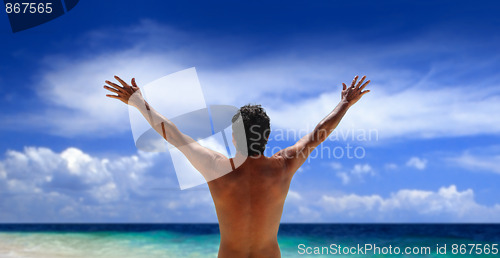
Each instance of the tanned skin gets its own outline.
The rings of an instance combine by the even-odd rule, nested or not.
[[[181,150],[195,168],[207,179],[209,188],[214,202],[219,223],[221,238],[218,258],[260,257],[281,257],[277,236],[284,204],[292,178],[297,170],[305,161],[311,152],[328,137],[337,126],[349,108],[357,102],[365,94],[370,91],[364,89],[370,81],[364,82],[366,75],[357,82],[359,76],[355,76],[349,88],[344,83],[340,101],[330,114],[320,121],[313,131],[306,135],[293,145],[276,153],[270,157],[258,155],[246,157],[238,151],[233,159],[234,164],[240,164],[231,172],[217,177],[221,167],[227,168],[230,160],[222,154],[202,146],[188,136],[179,131],[173,123],[154,110],[143,98],[139,88],[133,78],[130,85],[117,76],[114,77],[121,85],[106,80],[104,88],[116,94],[106,96],[117,99],[138,109],[155,130],[169,142]]]

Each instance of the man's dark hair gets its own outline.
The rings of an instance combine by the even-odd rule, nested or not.
[[[261,105],[252,105],[248,104],[240,108],[238,112],[232,117],[233,129],[233,134],[236,140],[237,150],[249,156],[262,155],[265,149],[270,133],[270,119]],[[239,120],[241,115],[245,132],[246,133],[239,132],[240,129],[235,125],[235,121]]]

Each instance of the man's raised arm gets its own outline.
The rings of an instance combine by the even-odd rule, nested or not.
[[[174,124],[151,107],[144,99],[135,81],[135,77],[131,80],[131,86],[117,76],[114,78],[120,82],[121,86],[109,81],[105,81],[110,86],[103,86],[106,89],[118,95],[107,94],[106,97],[114,98],[119,100],[138,109],[155,131],[157,131],[163,138],[176,147],[187,157],[190,162],[207,180],[217,178],[218,169],[225,164],[229,164],[227,157],[220,153],[204,147],[187,135],[183,134]]]
[[[359,82],[357,82],[358,76],[356,76],[348,88],[343,82],[343,89],[341,95],[341,100],[332,112],[325,117],[322,121],[318,123],[314,130],[300,139],[297,143],[275,154],[283,157],[288,171],[289,171],[292,176],[298,168],[302,165],[313,150],[320,144],[327,139],[327,138],[337,126],[349,108],[353,105],[365,94],[369,92],[369,90],[362,91],[370,81],[369,80],[362,84],[366,77],[364,75]]]

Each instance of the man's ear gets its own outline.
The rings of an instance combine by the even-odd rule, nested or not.
[[[270,136],[271,130],[270,128],[266,130],[264,134],[265,138],[266,136],[266,141],[268,141]]]

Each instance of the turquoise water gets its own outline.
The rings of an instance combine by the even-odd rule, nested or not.
[[[219,242],[217,236],[213,235],[187,236],[180,234],[168,232],[155,232],[133,233],[116,232],[80,233],[24,233],[0,233],[0,257],[216,257]]]
[[[21,225],[5,224],[0,226],[0,257],[166,257],[216,257],[218,249],[219,239],[218,226],[214,224],[147,224],[143,225],[131,224],[91,224],[69,225],[59,224]],[[285,224],[280,226],[279,241],[282,257],[301,257],[305,256],[320,257],[388,257],[456,257],[467,256],[500,257],[499,253],[494,255],[494,245],[500,244],[500,225],[496,224],[491,225],[417,224],[386,225],[382,224]],[[355,249],[358,245],[362,247],[370,246],[379,248],[379,253],[364,250],[360,253]],[[402,254],[407,246],[418,253]],[[447,251],[445,255],[436,253],[436,247],[441,247],[441,252]],[[353,252],[355,254],[338,254],[341,250]],[[484,255],[485,250],[489,248],[490,254]],[[400,248],[400,254],[395,254],[396,248]],[[460,245],[465,253],[460,255]],[[482,255],[474,254],[481,251]],[[343,248],[350,246],[350,250]]]

